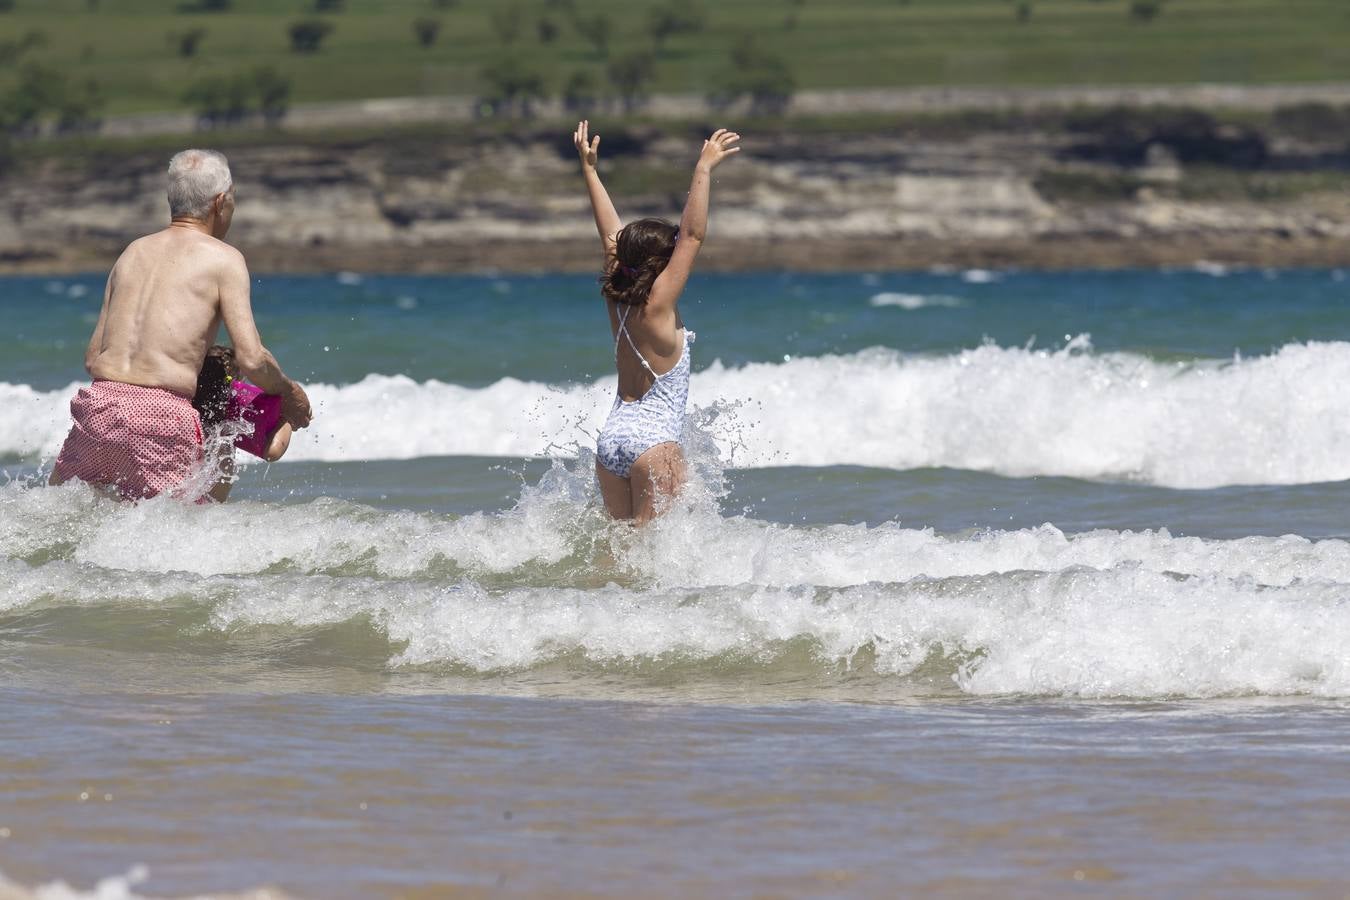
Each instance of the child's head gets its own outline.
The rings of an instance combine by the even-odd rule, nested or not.
[[[203,365],[198,377],[197,388],[192,402],[201,417],[204,426],[213,427],[224,422],[232,392],[231,383],[236,374],[233,349],[220,345],[214,345],[208,349]]]
[[[634,221],[619,231],[616,237],[615,257],[601,277],[602,295],[617,303],[640,306],[646,303],[653,283],[666,267],[675,248],[680,228],[660,219],[648,218]]]

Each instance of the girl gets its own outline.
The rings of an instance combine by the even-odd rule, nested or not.
[[[676,306],[706,235],[711,171],[727,157],[738,152],[739,135],[721,128],[705,141],[694,172],[688,199],[678,227],[659,219],[640,219],[624,227],[596,171],[600,136],[590,137],[588,121],[581,121],[573,135],[606,260],[600,281],[615,342],[618,388],[613,407],[597,441],[597,474],[607,511],[616,519],[633,519],[639,524],[649,521],[684,484],[685,470],[680,443],[690,375],[690,348],[695,335],[685,329]]]
[[[196,393],[192,401],[202,420],[203,431],[210,435],[218,434],[222,426],[229,421],[247,422],[253,426],[251,432],[238,434],[219,462],[221,478],[208,494],[211,500],[224,503],[227,499],[234,481],[235,465],[233,451],[236,447],[271,462],[281,459],[289,446],[293,428],[281,418],[281,397],[265,394],[259,389],[238,379],[233,350],[226,346],[216,345],[209,348],[199,375]]]

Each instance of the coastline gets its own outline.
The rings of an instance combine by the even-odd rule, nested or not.
[[[713,236],[700,257],[700,270],[715,272],[797,271],[802,272],[881,271],[923,271],[947,269],[1031,269],[1049,271],[1189,268],[1212,264],[1232,268],[1337,268],[1350,265],[1350,244],[1335,238],[1197,234],[1144,236],[1127,239],[1080,236],[1037,239],[953,240],[920,237],[803,239],[786,242],[749,241]],[[580,273],[599,271],[594,240],[559,240],[514,244],[503,241],[372,247],[341,245],[295,248],[259,245],[241,247],[254,274],[315,274],[348,271],[371,274]],[[0,258],[0,274],[52,276],[107,272],[119,251],[94,252],[87,248],[72,248],[70,253],[17,260]]]

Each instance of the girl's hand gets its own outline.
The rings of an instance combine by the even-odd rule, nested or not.
[[[740,151],[740,147],[732,146],[740,140],[739,134],[723,129],[718,129],[711,137],[704,142],[698,166],[710,171],[726,158]]]
[[[582,120],[574,133],[574,145],[578,152],[583,168],[593,168],[597,165],[600,136],[589,137],[589,120]]]

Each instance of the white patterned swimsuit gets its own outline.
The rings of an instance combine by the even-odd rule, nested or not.
[[[681,441],[690,380],[690,346],[695,340],[695,334],[684,328],[681,356],[674,368],[658,376],[636,347],[626,327],[626,316],[630,308],[626,307],[620,311],[619,327],[615,339],[615,351],[617,359],[620,337],[625,338],[642,365],[655,380],[643,396],[633,401],[625,401],[617,389],[614,404],[597,440],[597,458],[605,469],[620,477],[627,478],[635,461],[650,448],[662,443]]]

